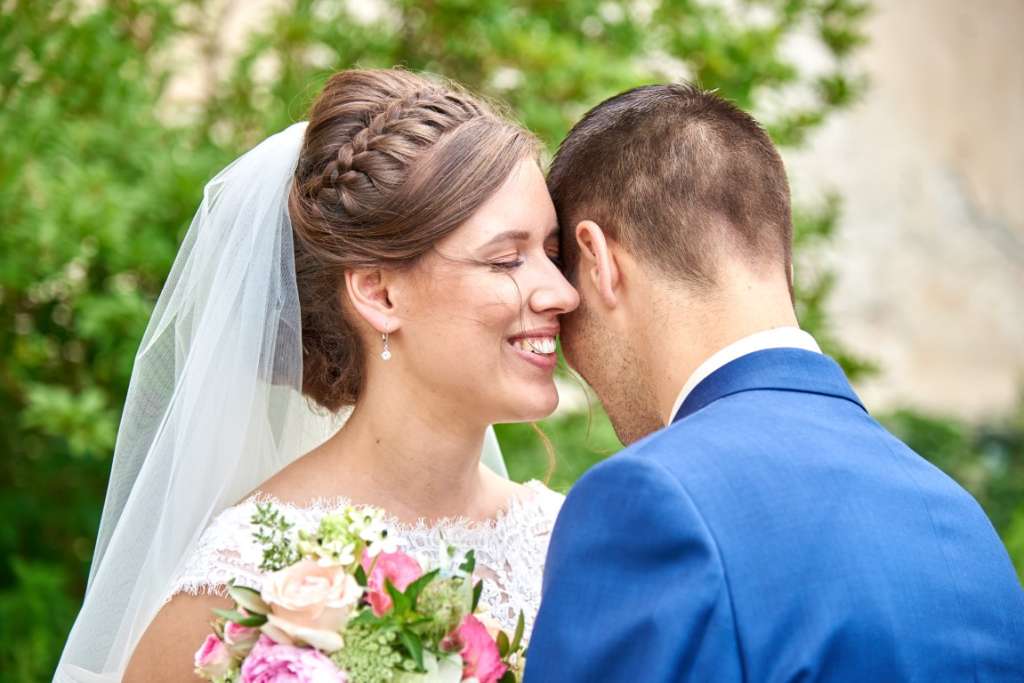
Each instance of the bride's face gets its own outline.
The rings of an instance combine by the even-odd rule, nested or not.
[[[542,174],[535,160],[524,160],[512,172],[501,188],[465,223],[441,241],[410,271],[398,313],[403,325],[393,344],[395,355],[403,354],[403,369],[424,398],[482,423],[524,421],[544,418],[557,407],[558,397],[552,375],[556,364],[555,340],[559,332],[559,316],[577,308],[579,297],[558,268],[559,246],[556,215]]]

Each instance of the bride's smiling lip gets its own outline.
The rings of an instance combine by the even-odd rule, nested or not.
[[[507,342],[514,345],[516,341],[535,339],[557,339],[560,332],[560,327],[556,325],[541,328],[537,328],[514,335],[507,338]]]
[[[515,344],[520,341],[527,341],[538,340],[536,342],[551,343],[545,340],[556,340],[560,331],[558,325],[542,328],[538,328],[515,335],[507,339],[507,343],[516,355],[535,366],[548,371],[553,370],[557,364],[557,353],[553,347],[551,353],[538,353],[534,351],[528,351],[520,348]]]

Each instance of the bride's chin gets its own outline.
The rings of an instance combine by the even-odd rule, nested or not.
[[[524,397],[524,400],[516,405],[516,422],[530,422],[542,420],[551,416],[558,407],[559,397],[553,381],[549,390],[541,392],[535,389],[527,401]]]

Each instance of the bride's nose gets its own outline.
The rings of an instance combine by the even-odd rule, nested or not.
[[[529,304],[532,311],[536,313],[548,313],[563,314],[571,312],[579,306],[579,294],[566,279],[557,267],[549,261],[547,266],[539,276],[535,286],[529,298]]]

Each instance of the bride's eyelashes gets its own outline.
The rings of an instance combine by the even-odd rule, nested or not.
[[[511,259],[492,261],[488,264],[495,270],[505,272],[516,269],[525,263],[524,259],[517,255],[517,256]]]
[[[525,259],[518,255],[513,259],[501,260],[488,262],[493,269],[504,272],[516,269],[524,265]],[[548,259],[561,271],[563,267],[563,261],[558,253],[546,253]]]

